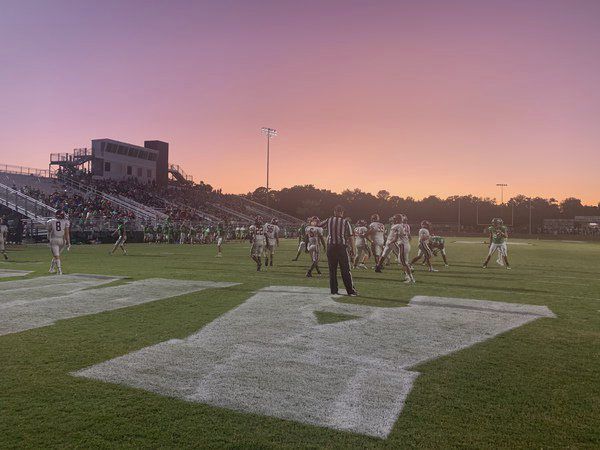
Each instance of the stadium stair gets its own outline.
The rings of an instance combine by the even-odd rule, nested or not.
[[[239,220],[251,223],[254,221],[254,218],[250,216],[234,210],[220,204],[219,203],[207,202],[206,205],[211,207],[219,211],[226,213],[227,215],[232,216]]]
[[[5,207],[31,220],[31,227],[37,230],[33,233],[37,236],[43,237],[47,235],[46,223],[50,218],[55,217],[56,209],[43,203],[38,200],[26,195],[19,191],[0,183],[0,205]]]
[[[168,172],[178,181],[185,184],[193,184],[193,178],[191,175],[187,175],[181,168],[179,165],[171,164],[169,166]]]
[[[93,158],[92,150],[87,148],[83,148],[79,149],[75,149],[72,154],[68,153],[54,153],[50,155],[50,165],[57,165],[61,167],[70,167],[75,168],[86,163],[91,161]]]
[[[302,220],[290,215],[258,203],[244,197],[237,195],[233,195],[234,198],[242,203],[247,211],[251,212],[252,215],[261,215],[264,219],[277,218],[281,224],[287,224],[291,225],[300,224]]]
[[[201,220],[205,220],[212,223],[217,223],[222,220],[218,217],[210,214],[202,210],[189,206],[185,204],[170,200],[168,200],[160,196],[153,194],[149,194],[154,198],[158,200],[164,202],[165,206],[169,206],[174,207],[179,209],[191,211],[197,218]]]

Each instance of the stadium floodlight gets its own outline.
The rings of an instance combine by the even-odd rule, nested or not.
[[[501,204],[504,204],[503,197],[504,187],[508,187],[508,184],[504,183],[497,183],[496,186],[501,188]]]
[[[270,150],[270,138],[277,136],[277,130],[269,127],[261,127],[261,131],[267,138],[267,159],[266,182],[266,206],[268,206],[269,200],[269,172]]]

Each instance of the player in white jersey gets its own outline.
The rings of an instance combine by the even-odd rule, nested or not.
[[[376,264],[379,264],[380,258],[383,252],[385,244],[385,228],[384,224],[380,222],[380,218],[378,214],[373,214],[371,217],[371,223],[368,228],[368,234],[369,238],[372,243],[372,248],[375,259]]]
[[[311,266],[307,272],[306,277],[312,277],[312,270],[316,270],[319,275],[322,274],[318,265],[320,254],[320,244],[326,249],[326,246],[323,235],[323,228],[318,226],[320,222],[318,217],[315,216],[309,219],[309,226],[305,228],[305,234],[307,241],[307,249],[311,257],[312,262]]]
[[[413,273],[408,262],[410,250],[410,227],[407,218],[404,214],[397,214],[392,217],[393,226],[390,229],[386,242],[386,243],[380,262],[376,267],[375,272],[381,272],[383,264],[386,258],[395,246],[397,246],[398,252],[398,262],[402,267],[405,273],[405,283],[415,283]]]
[[[275,246],[279,246],[279,235],[280,229],[278,225],[278,220],[275,218],[273,218],[270,223],[266,223],[264,226],[266,237],[266,251],[267,253],[265,262],[265,266],[273,266],[273,262],[275,250]]]
[[[1,216],[0,219],[0,251],[3,255],[5,260],[9,259],[8,258],[5,248],[5,244],[7,240],[8,236],[8,228],[6,224],[5,225],[4,220]]]
[[[249,231],[251,243],[252,244],[251,251],[251,258],[256,262],[257,266],[257,271],[260,271],[262,266],[262,258],[265,250],[266,242],[265,232],[261,217],[258,215],[255,219],[255,224],[249,227]]]
[[[371,243],[369,237],[369,230],[366,225],[367,225],[366,220],[359,220],[356,226],[353,231],[354,236],[355,250],[355,254],[356,256],[353,263],[354,268],[368,269],[365,264],[366,260],[370,257],[370,252],[368,243]]]
[[[419,251],[416,257],[412,260],[410,264],[411,266],[423,257],[424,261],[428,268],[430,272],[437,272],[437,270],[433,268],[431,261],[433,256],[433,252],[430,247],[429,243],[431,236],[430,230],[431,224],[425,220],[421,222],[421,227],[419,231]]]
[[[67,250],[70,250],[70,222],[66,219],[63,211],[57,210],[55,218],[48,220],[47,225],[47,229],[49,244],[53,257],[51,263],[49,272],[62,275],[62,269],[60,255],[62,248],[66,246]]]

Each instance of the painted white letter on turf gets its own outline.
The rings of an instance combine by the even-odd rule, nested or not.
[[[294,287],[271,287],[262,290],[238,307],[217,319],[187,339],[167,341],[79,371],[75,375],[127,385],[170,396],[250,413],[255,413],[379,437],[387,437],[393,426],[419,373],[409,369],[429,359],[446,355],[542,317],[555,317],[547,307],[485,301],[416,296],[405,308],[380,308],[335,303],[326,289]],[[322,325],[315,320],[315,310],[354,315],[357,319]]]

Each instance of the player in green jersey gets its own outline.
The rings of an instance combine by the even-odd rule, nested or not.
[[[492,220],[492,225],[486,230],[489,234],[489,249],[487,257],[483,264],[483,268],[486,268],[493,253],[497,251],[501,257],[506,269],[511,269],[507,256],[507,245],[506,241],[508,237],[507,228],[503,223],[502,219],[496,218]]]
[[[189,232],[189,228],[187,224],[183,223],[180,227],[179,244],[182,245],[186,243],[188,239]]]
[[[216,257],[222,257],[222,244],[224,243],[225,239],[225,231],[223,223],[219,223],[217,226],[216,233],[217,253]]]
[[[127,233],[124,222],[119,222],[117,228],[113,234],[113,236],[117,236],[118,238],[109,254],[113,254],[116,249],[121,247],[123,254],[127,255],[127,251],[125,247],[126,242],[127,238]]]
[[[445,266],[449,266],[446,256],[445,245],[445,241],[443,237],[439,236],[431,236],[429,243],[429,246],[432,251],[434,256],[437,256],[438,253],[440,253],[443,259]]]
[[[190,226],[189,232],[189,236],[190,244],[193,246],[197,238],[197,232],[195,227],[194,226]]]
[[[307,247],[306,238],[306,229],[307,225],[306,222],[303,222],[298,230],[298,235],[299,243],[296,257],[291,261],[298,261],[300,255],[302,251],[306,251]]]

